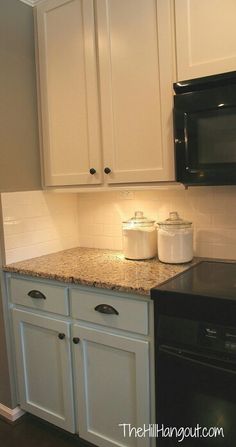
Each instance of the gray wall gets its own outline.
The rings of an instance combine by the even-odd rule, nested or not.
[[[9,372],[8,361],[6,347],[6,342],[4,328],[3,314],[3,310],[1,292],[1,286],[0,289],[0,403],[10,408],[14,407],[12,397]],[[4,261],[2,254],[3,252],[3,247],[0,242],[0,260],[2,264]],[[0,203],[1,205],[1,200]],[[1,282],[1,277],[0,280]]]
[[[17,0],[0,0],[0,123],[0,191],[34,190],[41,189],[37,113],[36,90],[36,76],[34,52],[33,8]]]
[[[0,192],[7,191],[30,190],[41,189],[37,113],[36,88],[36,75],[34,53],[33,8],[17,0],[0,0]],[[14,407],[14,390],[11,394],[4,328],[2,298],[0,294],[0,402],[10,408]],[[2,221],[0,211],[0,267],[4,261],[4,255]]]

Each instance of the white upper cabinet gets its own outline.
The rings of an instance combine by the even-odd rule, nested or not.
[[[101,182],[101,161],[97,75],[95,44],[95,33],[93,0],[49,0],[37,6],[38,53],[39,57],[39,76],[42,123],[42,154],[44,170],[44,182],[46,186],[95,184]],[[96,174],[90,175],[90,168],[96,170]]]
[[[172,121],[173,43],[171,25],[171,0],[47,0],[37,7],[38,50],[39,56],[39,89],[41,101],[42,153],[45,174],[44,185],[49,186],[108,184],[142,183],[174,180]],[[97,171],[93,174],[89,173],[91,168]]]
[[[178,80],[188,79],[232,71],[236,70],[236,28],[235,24],[236,12],[236,0],[175,0],[176,26],[177,69],[177,76]]]
[[[172,105],[172,72],[171,35],[169,1],[161,1],[147,0],[97,0],[97,14],[99,61],[101,90],[101,104],[104,166],[112,170],[105,178],[105,182],[110,183],[153,182],[174,179],[171,135],[172,129],[171,121]]]

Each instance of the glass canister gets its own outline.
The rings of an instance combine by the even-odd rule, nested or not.
[[[160,261],[166,263],[176,264],[181,263],[185,263],[191,261],[193,257],[193,232],[192,223],[184,220],[180,218],[177,212],[169,212],[169,218],[162,222],[158,222],[158,256]]]
[[[149,259],[155,257],[157,253],[157,234],[156,230],[155,221],[149,219],[144,216],[142,211],[136,211],[134,216],[130,219],[123,222],[123,249],[125,258],[133,260],[138,260]]]

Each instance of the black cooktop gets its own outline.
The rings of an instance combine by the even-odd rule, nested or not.
[[[185,294],[193,296],[212,297],[232,300],[236,300],[236,263],[207,261],[203,261],[175,277],[169,280],[163,284],[152,289],[151,295],[153,299],[160,293],[179,294]]]

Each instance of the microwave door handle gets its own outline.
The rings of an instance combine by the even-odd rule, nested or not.
[[[193,169],[192,169],[188,166],[186,166],[185,170],[186,168],[186,172],[187,171],[191,174],[196,174],[201,172],[201,170]]]
[[[182,113],[178,109],[174,109],[174,120],[176,124],[175,131],[175,139],[174,141],[177,152],[180,151],[184,151],[185,169],[186,171],[190,172],[190,167],[188,149],[188,145],[187,124],[187,114],[186,112]]]
[[[184,113],[184,142],[183,140],[185,153],[186,165],[186,171],[191,172],[190,167],[189,157],[188,146],[188,141],[187,124],[187,113]]]
[[[187,113],[184,113],[184,138],[182,142],[184,145],[185,155],[186,165],[185,170],[191,174],[192,173],[193,173],[190,167],[189,155],[188,148],[188,141],[187,124]]]
[[[236,375],[236,370],[222,366],[221,362],[216,360],[215,359],[215,364],[209,362],[206,360],[208,359],[203,356],[199,356],[199,359],[191,357],[197,354],[193,352],[189,352],[177,353],[181,350],[179,348],[179,350],[175,348],[170,348],[163,346],[159,347],[159,351],[164,353],[172,357],[174,357],[185,361],[194,365],[204,366],[210,368],[214,370],[220,371],[233,374]]]
[[[187,122],[188,116],[186,112],[184,114],[184,138],[183,140],[179,140],[176,142],[184,144],[185,156],[186,161],[186,165],[185,170],[189,172],[191,174],[198,174],[202,171],[197,169],[192,169],[190,166],[189,156],[188,147],[188,139],[187,126]]]
[[[182,124],[183,123],[182,119],[184,119],[183,132],[176,131],[175,143],[176,147],[179,146],[179,149],[184,151],[185,153],[185,170],[190,174],[197,174],[201,172],[201,171],[196,169],[192,169],[190,166],[189,154],[188,149],[188,139],[187,126],[187,122],[188,116],[186,112],[183,113],[185,114],[179,113],[178,109],[174,111],[175,115],[175,120],[178,122],[180,119]],[[184,114],[184,118],[182,118],[183,116]]]

